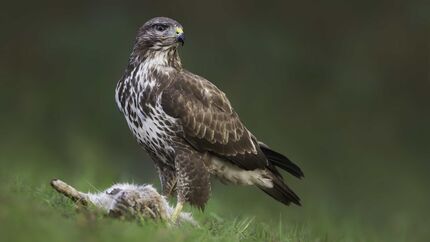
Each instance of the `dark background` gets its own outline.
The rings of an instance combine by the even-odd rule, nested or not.
[[[269,220],[284,216],[298,220],[329,216],[341,228],[350,223],[362,224],[377,232],[395,233],[401,236],[424,233],[429,220],[430,122],[429,100],[430,84],[430,2],[426,1],[293,1],[173,1],[135,1],[65,2],[15,1],[2,10],[0,26],[0,174],[4,177],[20,176],[32,179],[36,183],[43,183],[54,177],[59,177],[85,188],[103,187],[119,181],[159,184],[153,165],[143,150],[138,147],[114,101],[114,87],[125,69],[137,28],[153,16],[166,16],[176,19],[185,27],[186,45],[180,50],[184,67],[210,80],[226,93],[245,124],[257,137],[298,163],[307,177],[301,181],[288,177],[288,182],[303,199],[303,208],[285,208],[255,189],[220,185],[216,181],[210,206],[223,207],[224,215],[253,214]]]

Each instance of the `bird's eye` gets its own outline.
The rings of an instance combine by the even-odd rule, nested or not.
[[[155,24],[155,29],[160,32],[162,32],[166,30],[167,28],[167,26],[163,25],[158,25],[160,24],[156,25]]]

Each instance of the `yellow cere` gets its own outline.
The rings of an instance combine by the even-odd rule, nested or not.
[[[176,27],[176,34],[182,34],[183,33],[183,29],[179,27]]]

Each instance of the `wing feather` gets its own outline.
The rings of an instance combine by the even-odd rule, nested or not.
[[[207,151],[224,158],[244,169],[248,170],[267,167],[268,162],[260,148],[257,141],[241,122],[238,115],[233,109],[225,94],[214,85],[205,79],[186,71],[182,71],[171,84],[164,89],[161,104],[166,113],[180,120],[182,126],[183,138],[198,150]]]

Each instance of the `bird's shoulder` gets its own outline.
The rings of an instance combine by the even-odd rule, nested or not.
[[[197,102],[206,107],[214,107],[219,109],[224,112],[230,113],[234,113],[232,106],[225,93],[212,83],[206,79],[198,75],[192,73],[186,70],[182,70],[176,74],[172,80],[167,87],[166,93],[175,95],[175,96],[181,96],[186,97],[190,100]]]

